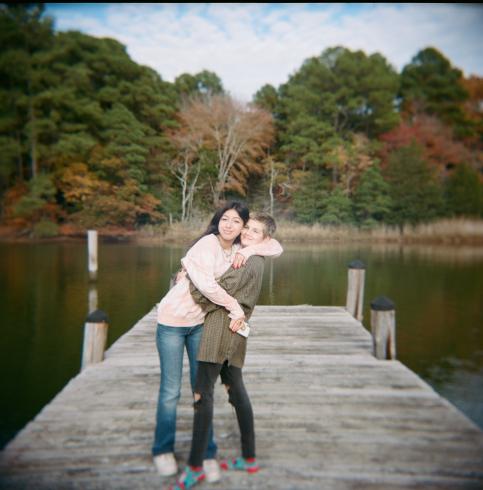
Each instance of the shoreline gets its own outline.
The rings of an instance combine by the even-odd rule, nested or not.
[[[483,220],[457,219],[447,219],[414,226],[406,226],[401,230],[395,227],[381,226],[370,229],[361,229],[354,226],[335,226],[307,225],[286,221],[280,221],[275,236],[282,243],[295,245],[352,244],[362,244],[433,245],[456,246],[462,245],[473,246],[483,245]],[[144,245],[176,245],[185,246],[204,232],[206,224],[200,221],[192,223],[175,223],[171,225],[149,225],[137,230],[130,230],[117,227],[98,229],[99,241],[107,243],[126,243]],[[0,243],[37,243],[82,242],[87,240],[87,231],[67,225],[61,226],[59,235],[52,237],[34,237],[28,234],[28,230],[2,225],[0,229]]]

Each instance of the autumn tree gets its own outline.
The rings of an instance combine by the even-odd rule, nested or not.
[[[44,175],[55,187],[54,202],[68,213],[65,218],[102,225],[106,223],[132,227],[147,222],[159,221],[163,186],[168,179],[165,173],[159,181],[159,168],[170,148],[166,133],[173,126],[178,97],[173,85],[163,81],[154,70],[137,64],[130,59],[123,45],[112,39],[99,39],[75,31],[54,33],[49,19],[42,19],[42,7],[28,6],[0,7],[2,47],[0,51],[0,99],[7,102],[0,107],[0,167],[9,169],[5,173],[11,181],[15,161],[18,176],[33,180]],[[37,185],[26,185],[16,194],[18,203],[38,203]],[[78,193],[70,187],[68,175],[83,185]],[[33,223],[38,213],[30,213]],[[11,207],[17,207],[15,202],[9,200]]]
[[[476,143],[481,146],[483,143],[483,113],[482,109],[483,105],[483,77],[472,76],[462,80],[463,86],[470,96],[464,104],[463,109],[467,118],[473,126],[476,138]]]
[[[373,163],[374,158],[372,154],[373,150],[368,139],[364,134],[356,133],[347,141],[342,141],[328,152],[327,159],[327,167],[331,170],[333,186],[340,185],[347,195],[351,195],[354,191],[362,173],[370,167]]]
[[[214,205],[218,206],[224,192],[229,190],[245,196],[247,179],[250,174],[263,172],[263,162],[266,156],[266,151],[272,143],[274,132],[271,115],[267,112],[254,106],[241,104],[227,95],[216,95],[192,100],[183,111],[182,118],[185,126],[195,139],[202,141],[201,150],[211,152],[211,165],[213,169],[214,182],[210,183]]]
[[[394,150],[416,143],[422,150],[424,159],[443,177],[450,173],[455,167],[465,162],[476,161],[479,153],[472,151],[460,141],[455,139],[451,127],[445,124],[439,119],[434,116],[423,114],[417,114],[412,119],[404,121],[394,129],[384,134],[380,138],[384,145],[380,151],[382,160],[385,165],[390,155]]]
[[[175,130],[171,131],[169,138],[175,151],[168,165],[169,169],[175,177],[179,184],[181,193],[181,210],[180,217],[181,221],[185,221],[191,218],[193,210],[193,203],[196,191],[198,190],[198,181],[204,160],[203,143],[203,137],[199,129],[190,125],[189,113],[187,105],[178,113],[179,127]]]

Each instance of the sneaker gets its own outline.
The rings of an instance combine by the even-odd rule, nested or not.
[[[191,488],[204,480],[206,476],[204,472],[202,467],[193,467],[187,466],[176,483],[169,488],[169,490],[185,490]]]
[[[220,463],[220,467],[224,470],[239,470],[246,471],[249,473],[255,473],[259,471],[259,467],[257,463],[255,458],[247,458],[240,457],[230,460],[225,460]]]
[[[203,461],[203,469],[206,475],[206,480],[211,483],[218,482],[221,478],[221,474],[219,465],[216,459],[207,459]]]
[[[176,474],[178,470],[177,464],[173,453],[165,453],[154,456],[154,462],[158,472],[162,476],[171,476]]]

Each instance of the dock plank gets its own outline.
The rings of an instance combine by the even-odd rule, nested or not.
[[[252,329],[245,369],[245,380],[254,408],[257,438],[257,456],[263,469],[257,475],[223,474],[223,481],[212,488],[257,489],[429,489],[483,489],[483,432],[452,405],[399,361],[377,361],[372,354],[372,340],[368,331],[341,307],[292,306],[258,306],[251,321]],[[87,369],[77,376],[11,441],[0,455],[0,488],[17,489],[158,489],[171,483],[173,479],[162,480],[156,473],[150,456],[159,381],[159,362],[154,339],[156,317],[154,308],[109,349],[103,362]],[[239,453],[239,435],[235,417],[224,390],[216,387],[215,432],[221,457],[232,457]],[[191,395],[185,361],[182,395],[178,412],[177,437],[177,455],[181,465],[185,464],[190,445],[192,417]],[[211,488],[205,482],[200,488]]]

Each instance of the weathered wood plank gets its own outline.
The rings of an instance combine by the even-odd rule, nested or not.
[[[339,307],[256,307],[245,372],[245,381],[253,403],[256,419],[258,457],[263,469],[258,475],[226,474],[218,488],[265,489],[439,489],[483,488],[483,434],[476,426],[408,369],[397,361],[377,361],[372,355],[372,339],[366,329]],[[154,341],[155,313],[153,309],[107,351],[105,361],[89,368],[72,380],[7,447],[0,456],[1,488],[72,489],[160,489],[161,480],[155,472],[150,457],[159,379],[159,363]],[[239,435],[235,417],[223,389],[216,388],[215,431],[221,456],[236,456],[239,450]],[[178,412],[177,437],[177,455],[182,465],[186,461],[191,437],[192,409],[186,360],[182,396]]]

